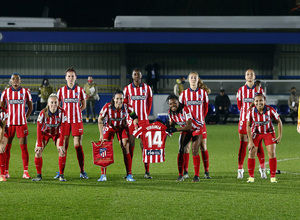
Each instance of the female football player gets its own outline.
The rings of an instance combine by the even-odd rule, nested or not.
[[[190,109],[193,120],[198,124],[199,128],[193,132],[192,142],[193,141],[192,147],[193,159],[195,175],[192,182],[199,182],[199,174],[200,162],[199,149],[206,154],[205,159],[207,169],[208,167],[208,153],[206,148],[205,150],[206,144],[205,146],[201,145],[202,138],[206,133],[203,127],[205,123],[205,117],[208,111],[208,101],[209,103],[208,96],[206,90],[198,87],[199,78],[199,74],[196,72],[191,72],[188,77],[189,78],[190,88],[186,89],[181,93],[179,101]],[[210,178],[208,171],[204,173],[206,178]]]
[[[53,140],[57,148],[59,156],[59,181],[67,181],[64,177],[64,170],[66,159],[64,140],[64,136],[63,132],[67,121],[64,110],[58,106],[59,101],[58,100],[58,96],[53,93],[48,97],[47,106],[40,113],[37,120],[37,138],[35,150],[35,164],[37,172],[37,177],[31,180],[36,181],[42,181],[42,167],[43,163],[42,154],[44,149],[48,143],[51,138]]]
[[[211,179],[211,177],[209,175],[209,155],[207,149],[207,136],[206,125],[204,122],[203,127],[203,133],[201,142],[200,146],[200,150],[202,155],[202,159],[204,167],[205,174],[204,177],[206,179]],[[184,163],[183,170],[184,168],[184,173],[183,177],[186,178],[190,177],[188,175],[189,156],[190,149],[191,145],[190,144],[185,148],[184,157]],[[203,89],[209,94],[211,93],[211,91],[203,82],[199,77],[198,86],[198,88]]]
[[[100,112],[98,120],[98,125],[100,136],[99,141],[113,140],[115,134],[117,134],[118,139],[123,152],[125,167],[126,167],[127,177],[126,176],[127,181],[135,181],[132,176],[131,167],[132,169],[132,159],[130,153],[128,137],[129,133],[128,127],[126,119],[128,115],[133,119],[133,122],[136,129],[138,128],[138,119],[132,107],[128,104],[124,103],[124,95],[122,91],[118,90],[114,93],[112,100],[104,106]],[[106,168],[101,167],[101,175],[98,181],[107,181],[106,172]],[[104,121],[106,122],[104,127]]]
[[[280,118],[278,114],[275,109],[265,104],[266,100],[265,96],[261,93],[256,93],[254,97],[254,101],[249,110],[247,116],[247,132],[249,140],[248,148],[249,152],[248,163],[248,167],[249,177],[247,182],[254,182],[255,157],[257,153],[259,144],[264,141],[266,147],[268,152],[271,178],[270,179],[271,183],[277,183],[276,176],[277,162],[275,150],[276,150],[276,144],[280,143],[282,136],[282,123]],[[272,123],[273,118],[278,124],[278,136],[276,139],[275,131],[274,127]]]

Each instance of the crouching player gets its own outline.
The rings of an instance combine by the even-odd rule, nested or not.
[[[164,162],[165,160],[165,145],[166,137],[170,134],[166,131],[168,126],[164,125],[168,122],[157,119],[155,122],[138,128],[138,130],[133,131],[133,135],[137,138],[140,138],[143,143],[143,147],[142,152],[143,162],[148,164],[151,163],[157,163]]]
[[[44,149],[48,143],[50,139],[53,139],[58,151],[59,155],[59,181],[67,181],[64,177],[64,171],[66,160],[65,148],[64,141],[64,137],[63,133],[67,118],[63,109],[58,106],[59,101],[58,100],[58,96],[55,94],[51,94],[48,99],[47,106],[40,113],[37,122],[37,138],[35,150],[35,164],[37,172],[37,177],[31,180],[36,181],[42,181],[42,166],[43,164],[42,153]]]
[[[114,135],[117,134],[118,139],[123,152],[124,161],[126,169],[127,174],[126,179],[128,181],[135,181],[132,176],[132,159],[130,153],[128,137],[129,133],[128,127],[126,119],[128,115],[132,118],[136,130],[138,126],[138,118],[134,111],[132,107],[124,102],[124,95],[122,91],[118,90],[114,94],[112,100],[108,103],[101,109],[98,120],[98,125],[100,136],[99,141],[105,141],[114,139]],[[101,175],[98,181],[107,181],[106,172],[106,168],[101,167]],[[107,122],[104,128],[104,120]]]
[[[266,97],[261,93],[256,93],[254,97],[254,101],[249,110],[247,116],[247,134],[249,138],[248,151],[249,149],[248,167],[249,177],[247,182],[254,182],[255,157],[257,153],[258,147],[261,142],[264,141],[268,152],[271,177],[270,179],[271,183],[278,183],[275,177],[277,166],[277,162],[275,150],[276,150],[276,144],[280,143],[282,136],[282,123],[280,118],[277,112],[271,106],[265,105]],[[278,124],[278,136],[276,139],[274,127],[272,123],[273,118]]]
[[[0,108],[0,172],[1,170],[0,177],[0,182],[5,181],[7,181],[5,177],[6,171],[5,173],[6,162],[5,147],[7,143],[7,139],[2,138],[4,137],[5,128],[7,119],[8,119],[8,114],[5,108],[1,107]]]

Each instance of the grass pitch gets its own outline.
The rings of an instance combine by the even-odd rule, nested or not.
[[[300,136],[296,131],[296,126],[284,125],[282,142],[277,146],[278,169],[285,172],[277,176],[278,184],[271,184],[269,179],[265,180],[261,179],[257,168],[255,172],[255,184],[246,183],[247,173],[247,158],[244,164],[245,173],[243,179],[237,179],[237,157],[239,145],[237,130],[237,125],[207,125],[208,137],[208,149],[210,157],[210,172],[212,179],[208,180],[203,178],[204,171],[202,161],[200,169],[200,183],[192,183],[193,171],[192,155],[190,159],[189,178],[182,182],[175,182],[178,175],[177,169],[178,133],[174,134],[172,138],[167,137],[166,150],[166,162],[158,164],[151,164],[150,169],[153,180],[143,179],[144,171],[140,149],[137,141],[133,163],[133,175],[137,182],[126,182],[123,178],[126,174],[120,147],[116,140],[114,141],[115,163],[109,166],[107,172],[108,182],[96,182],[100,175],[100,167],[93,165],[91,140],[96,141],[99,137],[97,125],[84,125],[84,133],[83,144],[85,156],[85,169],[89,176],[89,180],[79,179],[79,168],[72,140],[69,148],[65,172],[66,182],[60,182],[52,178],[58,170],[58,154],[53,143],[49,143],[43,153],[43,180],[39,182],[22,179],[22,172],[21,150],[15,137],[11,152],[10,172],[11,178],[6,182],[0,182],[1,219],[190,219],[194,218],[199,219],[299,219],[300,213],[299,207],[300,201],[300,155],[299,144]],[[36,174],[34,163],[34,149],[36,138],[36,125],[30,124],[28,145],[30,156],[29,173],[33,178]]]

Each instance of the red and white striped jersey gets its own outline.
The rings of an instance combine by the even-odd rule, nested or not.
[[[80,87],[76,85],[71,89],[66,85],[58,90],[57,95],[60,103],[61,101],[63,105],[63,108],[67,117],[68,123],[78,123],[82,122],[82,113],[80,108],[82,100],[86,100],[86,95],[83,89]]]
[[[137,116],[139,121],[142,120],[148,120],[148,117],[150,113],[152,106],[152,101],[153,97],[152,90],[150,86],[144,83],[141,83],[139,87],[136,87],[133,82],[125,87],[123,91],[124,95],[124,102],[130,104],[133,108]]]
[[[179,102],[183,104],[189,108],[191,112],[194,121],[200,126],[205,123],[205,117],[208,111],[208,105],[209,101],[207,93],[205,90],[198,88],[196,90],[192,90],[190,87],[182,92],[179,98]]]
[[[247,121],[250,121],[251,123],[251,132],[254,133],[262,134],[271,133],[275,132],[274,127],[272,121],[272,119],[278,120],[279,118],[279,116],[275,109],[267,105],[265,105],[262,115],[261,112],[260,114],[256,107],[251,108],[248,112],[247,117]]]
[[[31,102],[32,100],[31,94],[29,89],[20,87],[18,88],[20,89],[16,90],[12,87],[10,87],[3,91],[3,92],[1,96],[1,102],[2,102],[6,103],[7,109],[9,116],[9,118],[7,122],[7,126],[12,125],[22,125],[27,124],[26,113],[25,109],[26,103]]]
[[[108,103],[104,105],[99,114],[104,118],[106,118],[106,122],[107,124],[115,129],[118,129],[122,128],[127,127],[127,123],[126,120],[129,115],[133,112],[134,112],[133,107],[125,103],[123,105],[121,109],[117,110],[111,103]]]
[[[67,117],[64,115],[65,111],[61,108],[59,107],[55,113],[50,113],[52,112],[48,111],[48,117],[46,117],[45,113],[45,109],[42,110],[39,115],[37,121],[37,138],[38,146],[42,146],[42,135],[46,135],[53,136],[60,135],[60,140],[63,141],[59,143],[63,143],[64,136],[62,131],[64,130],[64,126],[67,121]]]
[[[140,127],[139,129],[134,131],[133,134],[136,138],[140,137],[143,143],[143,162],[146,163],[155,163],[164,162],[165,160],[165,144],[166,138],[168,134],[166,131],[167,127],[165,125],[158,121],[155,122],[144,127]]]
[[[4,107],[0,107],[0,123],[8,119],[9,115],[7,111]]]
[[[198,130],[202,127],[197,122],[193,120],[192,113],[191,115],[190,109],[185,106],[183,106],[183,109],[180,105],[178,111],[179,112],[173,112],[170,110],[169,109],[169,114],[170,122],[174,122],[178,125],[183,128],[184,127],[187,125],[186,121],[192,120],[192,130]]]
[[[252,102],[253,102],[255,93],[261,93],[265,95],[262,87],[260,87],[257,89],[255,85],[251,88],[246,84],[244,86],[240,87],[238,91],[236,96],[238,108],[240,111],[240,121],[246,121],[247,112]]]

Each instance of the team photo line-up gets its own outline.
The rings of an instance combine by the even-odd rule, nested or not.
[[[177,160],[178,170],[178,177],[176,181],[181,182],[189,177],[188,169],[190,148],[192,148],[194,171],[193,182],[200,182],[200,151],[204,169],[204,179],[211,179],[209,171],[209,155],[207,145],[207,134],[205,120],[208,110],[209,99],[208,95],[211,91],[202,81],[197,72],[191,72],[188,76],[189,88],[184,90],[183,86],[178,88],[178,93],[169,95],[166,100],[169,107],[168,117],[159,118],[153,123],[149,123],[148,117],[152,107],[152,90],[150,86],[142,82],[142,73],[140,68],[133,68],[132,77],[133,82],[126,86],[123,91],[116,90],[110,103],[105,104],[101,110],[98,117],[99,143],[111,143],[116,133],[123,153],[127,181],[135,181],[132,174],[132,163],[136,138],[140,138],[146,179],[152,179],[149,169],[151,163],[165,162],[165,143],[167,135],[171,137],[173,132],[180,132],[179,139],[179,148]],[[264,150],[262,144],[264,142],[268,153],[270,170],[270,183],[277,183],[276,174],[277,167],[276,150],[276,144],[280,143],[282,136],[282,123],[276,110],[270,106],[266,105],[266,98],[263,88],[259,85],[255,85],[255,72],[249,68],[245,73],[246,83],[238,90],[236,98],[240,116],[238,128],[240,144],[238,155],[238,174],[237,178],[241,179],[245,176],[243,166],[247,151],[249,151],[248,162],[249,183],[254,182],[255,158],[257,154],[260,166],[259,171],[262,179],[267,179]],[[70,134],[72,134],[80,171],[79,177],[83,179],[89,178],[84,169],[84,154],[82,145],[83,129],[82,111],[86,108],[86,100],[88,96],[84,89],[74,84],[77,78],[76,71],[72,68],[68,68],[65,73],[67,84],[58,90],[57,94],[52,93],[48,98],[46,106],[40,111],[37,121],[37,136],[34,161],[38,175],[31,181],[41,181],[43,161],[42,156],[43,151],[51,138],[55,142],[59,156],[59,171],[55,177],[60,181],[66,181],[64,174]],[[28,134],[27,121],[33,109],[32,97],[29,89],[21,87],[21,76],[17,73],[13,73],[10,80],[10,86],[2,92],[0,106],[0,166],[1,170],[0,181],[6,181],[10,176],[9,172],[10,150],[16,132],[21,149],[24,173],[23,178],[27,179],[31,178],[28,172],[29,155],[27,147],[27,140]],[[107,181],[106,171],[107,167],[101,166],[101,175],[98,181]],[[272,119],[278,123],[278,133],[276,137]],[[300,133],[299,123],[297,129]],[[28,110],[24,111],[27,104]]]

